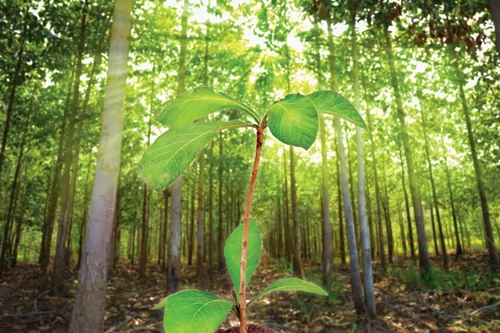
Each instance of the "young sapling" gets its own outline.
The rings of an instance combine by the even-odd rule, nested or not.
[[[184,93],[168,104],[158,117],[158,121],[169,128],[146,150],[140,163],[140,176],[151,187],[160,190],[172,183],[196,158],[198,154],[213,138],[218,131],[247,127],[256,130],[256,145],[254,161],[245,209],[243,224],[237,227],[228,238],[225,245],[224,253],[231,278],[234,285],[233,302],[218,297],[206,292],[195,290],[184,290],[171,295],[162,300],[154,309],[164,308],[164,330],[169,333],[180,333],[189,332],[214,333],[230,311],[240,319],[240,333],[247,333],[246,309],[256,300],[273,291],[302,291],[326,296],[327,292],[315,284],[301,279],[289,278],[276,281],[271,284],[247,304],[245,290],[257,267],[260,256],[261,243],[260,232],[255,222],[250,220],[251,208],[266,127],[279,140],[286,144],[309,149],[315,141],[319,126],[318,113],[323,113],[341,117],[361,127],[366,128],[362,118],[353,106],[341,95],[332,91],[319,91],[308,95],[292,94],[274,103],[262,117],[247,105],[222,93],[216,93],[207,87],[200,87],[191,92]],[[226,110],[237,110],[247,117],[242,120],[225,122],[199,121],[214,113]]]

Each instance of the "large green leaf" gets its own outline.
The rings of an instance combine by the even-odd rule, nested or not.
[[[229,272],[236,290],[236,292],[239,302],[240,278],[240,267],[242,247],[242,242],[244,227],[242,224],[235,228],[226,241],[224,253]],[[250,221],[249,230],[247,254],[246,284],[247,286],[257,267],[260,256],[261,244],[261,238],[259,229],[255,223],[256,222]]]
[[[268,125],[271,132],[278,140],[290,145],[301,147],[307,150],[315,141],[318,129],[318,115],[315,107],[312,101],[306,96],[299,94],[293,94],[287,96],[282,100],[272,105],[268,111]]]
[[[206,144],[210,142],[216,132],[222,124],[217,122],[198,122],[184,126],[171,128],[157,138],[155,142],[146,150],[140,163],[140,177],[150,186],[158,190],[160,190],[175,180],[189,165],[196,157]]]
[[[164,330],[168,333],[190,333],[194,332],[205,333],[214,333],[232,308],[233,303],[206,292],[195,290],[185,290],[168,296],[153,308],[158,309],[164,308]]]
[[[287,278],[285,279],[277,280],[271,284],[263,291],[252,300],[248,305],[249,305],[266,294],[271,292],[280,291],[301,291],[325,296],[329,295],[325,290],[315,284],[301,279],[295,278]]]
[[[362,128],[366,129],[366,126],[362,118],[358,112],[352,104],[345,98],[341,95],[335,92],[327,90],[319,91],[313,93],[308,96],[314,104],[317,112],[330,114],[333,115],[338,116]]]
[[[257,122],[259,122],[259,118],[251,108],[240,102],[230,97],[223,93],[215,93],[212,89],[204,87],[200,87],[191,92],[187,92],[180,95],[166,106],[166,109],[161,112],[158,119],[162,124],[169,126],[176,126],[189,124],[198,119],[206,117],[210,114],[219,111],[230,109],[234,109],[242,111],[248,114]]]

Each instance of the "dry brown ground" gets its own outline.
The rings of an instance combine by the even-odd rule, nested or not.
[[[335,267],[335,275],[331,298],[290,293],[279,293],[258,302],[249,309],[249,321],[271,328],[278,332],[417,332],[421,333],[440,332],[500,332],[500,307],[492,307],[471,316],[471,312],[480,308],[500,301],[500,279],[489,277],[486,255],[482,253],[467,256],[459,261],[453,261],[451,269],[460,272],[451,276],[439,277],[442,285],[438,288],[417,283],[418,273],[404,268],[410,262],[401,260],[392,264],[386,273],[375,267],[375,288],[377,303],[378,319],[369,321],[367,317],[357,315],[353,309],[348,281],[348,272],[346,267]],[[75,290],[75,276],[68,275],[67,283],[71,294],[65,298],[51,296],[47,290],[41,290],[40,272],[36,264],[20,264],[17,268],[8,272],[0,282],[0,332],[67,332]],[[136,268],[124,263],[123,259],[109,285],[105,318],[105,331],[124,332],[162,332],[162,313],[150,309],[164,297],[164,274],[155,266],[150,266],[147,280],[141,282],[137,277]],[[254,294],[273,281],[288,274],[279,271],[275,262],[264,259],[249,288],[250,295]],[[213,284],[205,289],[230,300],[230,281],[225,275],[215,279]],[[196,287],[195,268],[185,266],[182,273],[184,287]],[[320,277],[320,267],[306,262],[306,272],[309,279],[316,280]],[[238,325],[236,318],[229,316],[220,328],[227,328]],[[434,265],[439,266],[439,259],[435,257]]]

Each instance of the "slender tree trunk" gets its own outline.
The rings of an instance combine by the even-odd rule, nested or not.
[[[194,219],[195,213],[195,188],[194,185],[191,189],[191,203],[190,205],[191,209],[189,222],[190,220],[190,226],[188,238],[189,239],[188,244],[188,265],[190,266],[192,265],[192,261],[194,249],[194,223],[195,217]]]
[[[166,294],[173,294],[179,290],[180,272],[180,260],[181,238],[181,216],[182,174],[172,183],[172,199],[171,210],[170,239],[168,255],[167,283]],[[187,40],[188,17],[189,9],[188,0],[184,0],[184,5],[181,23],[181,31],[178,79],[178,85],[177,94],[179,95],[183,93],[185,89],[186,64]]]
[[[368,228],[367,218],[365,204],[365,170],[362,133],[360,128],[356,126],[357,156],[358,154],[358,204],[360,228],[360,236],[362,252],[362,259],[364,278],[364,295],[365,305],[368,313],[371,318],[376,318],[376,305],[375,301],[372,262],[370,235]],[[356,13],[354,10],[351,21],[352,41],[353,75],[354,95],[355,106],[357,110],[361,110],[359,88],[359,60],[356,30]]]
[[[104,316],[105,298],[107,283],[107,253],[110,247],[110,238],[112,231],[120,164],[121,138],[123,127],[126,77],[127,73],[127,59],[131,20],[132,0],[116,0],[114,5],[113,24],[111,34],[107,84],[104,107],[102,114],[101,136],[91,203],[89,214],[85,247],[82,263],[79,273],[79,278],[75,303],[73,309],[69,330],[70,333],[81,332],[89,333],[102,332]]]
[[[405,113],[403,109],[402,97],[399,88],[399,84],[395,67],[391,39],[387,27],[384,32],[386,41],[386,47],[391,75],[391,81],[394,92],[396,103],[396,108],[397,114],[400,124],[405,154],[407,162],[410,186],[410,190],[412,198],[413,206],[418,238],[419,258],[420,267],[423,274],[427,274],[429,271],[431,266],[428,254],[427,241],[420,196],[418,188],[418,181],[414,166],[412,151],[406,126]]]
[[[447,160],[447,156],[446,151],[443,139],[442,143],[444,155],[444,159],[445,171],[447,179],[447,186],[449,194],[451,210],[452,210],[452,214],[454,229],[456,248],[456,256],[457,258],[463,255],[464,252],[462,246],[459,235],[459,231],[456,212],[452,188],[451,183],[451,178]]]
[[[17,54],[17,60],[14,72],[12,83],[10,90],[9,100],[6,113],[6,117],[2,139],[0,151],[0,177],[1,177],[7,142],[11,122],[14,109],[14,105],[16,93],[16,90],[21,72],[22,63],[28,26],[28,22],[25,22],[23,28],[21,35],[20,45],[19,50]],[[25,10],[28,12],[29,8]]]
[[[39,261],[43,276],[43,281],[48,277],[48,270],[50,258],[53,231],[58,201],[58,193],[63,163],[63,155],[64,141],[66,129],[66,124],[69,114],[69,110],[72,88],[71,83],[67,93],[64,112],[60,127],[58,150],[54,174],[52,181],[48,206],[47,213],[45,220],[42,237],[42,241]],[[74,72],[73,71],[72,80],[69,82],[73,81]]]
[[[297,186],[295,179],[295,170],[294,151],[293,146],[290,146],[290,175],[291,191],[292,211],[294,238],[294,274],[303,280],[304,276],[302,265],[302,261],[300,255],[300,230],[298,212]]]
[[[204,186],[205,160],[203,151],[199,159],[199,173],[198,196],[198,210],[197,243],[197,276],[199,280],[198,285],[201,290],[204,287],[206,278],[205,279],[204,258],[204,223],[205,205]]]
[[[219,272],[223,272],[225,270],[224,249],[223,223],[223,174],[224,166],[223,159],[224,161],[223,152],[223,134],[221,133],[219,137],[219,159],[218,176],[219,180],[218,197],[218,233],[218,268]]]
[[[368,109],[366,113],[366,117],[368,124],[368,130],[370,142],[372,159],[373,167],[373,171],[375,186],[375,194],[377,217],[378,241],[378,248],[381,265],[385,269],[386,265],[385,252],[384,240],[382,224],[382,219],[381,196],[378,175],[376,157],[375,150],[375,146],[373,138],[373,128],[371,122],[371,117]]]
[[[213,181],[214,183],[213,177],[214,153],[213,155],[214,145],[214,140],[211,144],[210,155],[209,180],[209,195],[210,199],[209,204],[209,239],[208,250],[209,272],[209,277],[212,285],[213,283],[213,239],[214,235],[213,231],[214,219],[213,206],[214,198]]]
[[[424,112],[424,108],[421,108],[421,118],[423,131],[424,141],[424,145],[425,153],[429,170],[429,175],[431,183],[432,196],[436,214],[436,217],[439,233],[440,242],[444,269],[447,270],[449,269],[448,256],[444,236],[440,214],[439,209],[439,205],[437,197],[433,173],[431,160],[430,158],[429,145],[427,137],[427,131],[426,120]],[[419,98],[421,101],[421,95],[419,91]]]
[[[79,269],[81,265],[81,261],[83,254],[83,240],[85,235],[86,223],[86,218],[88,211],[88,204],[89,199],[88,197],[89,183],[91,167],[92,159],[92,154],[89,154],[89,161],[87,167],[87,174],[85,182],[85,186],[83,204],[82,215],[82,219],[80,225],[79,236],[78,259],[76,268]]]
[[[56,248],[56,252],[53,269],[51,284],[52,289],[58,296],[66,293],[64,282],[68,252],[65,243],[68,233],[68,226],[70,218],[70,213],[72,205],[71,192],[71,167],[73,158],[73,145],[75,126],[79,104],[79,93],[80,81],[82,73],[82,62],[85,43],[87,22],[88,0],[85,0],[82,10],[82,16],[77,55],[75,81],[68,130],[66,138],[64,156],[64,171],[62,177],[62,182],[61,201],[59,213],[59,219]]]
[[[432,230],[432,234],[434,243],[434,247],[436,256],[438,256],[440,255],[439,248],[437,242],[437,235],[435,226],[434,211],[432,205],[430,207],[431,218]]]
[[[385,163],[386,163],[385,159],[385,155],[386,154],[382,153],[383,157],[382,170],[382,179],[384,187],[384,198],[382,199],[382,203],[383,207],[386,226],[386,230],[388,247],[388,251],[389,263],[393,263],[394,249],[394,242],[392,230],[392,224],[390,214],[390,206],[387,188],[386,176]]]
[[[293,241],[291,236],[291,232],[289,226],[289,205],[288,186],[287,173],[287,169],[286,164],[287,166],[286,149],[283,145],[283,152],[284,174],[284,226],[285,234],[286,256],[287,262],[291,262],[292,255]]]
[[[160,245],[162,249],[162,258],[161,269],[163,273],[166,269],[166,260],[167,238],[168,219],[169,205],[169,197],[170,193],[168,189],[169,188],[165,189],[163,193],[164,197],[164,203],[163,224],[163,238],[162,236],[163,241],[161,245]]]
[[[407,248],[405,231],[402,213],[400,208],[398,208],[398,215],[400,227],[401,241],[403,248],[403,253],[405,258],[407,258]]]
[[[464,115],[467,129],[467,133],[476,177],[480,200],[487,246],[490,258],[491,267],[493,271],[497,271],[500,266],[500,261],[495,244],[490,216],[489,208],[486,193],[482,176],[482,172],[477,155],[476,144],[473,134],[470,116],[466,98],[463,86],[464,86],[464,78],[458,66],[458,61],[455,57],[454,61],[454,68]],[[454,52],[452,49],[450,52]]]
[[[340,255],[341,263],[345,265],[346,263],[345,239],[344,224],[343,212],[342,201],[341,184],[340,167],[340,156],[337,142],[335,142],[336,148],[337,164],[336,162],[337,184],[337,189],[338,209],[339,231],[339,240],[340,252],[339,250]]]
[[[24,150],[27,138],[29,121],[31,113],[32,104],[26,119],[24,127],[18,156],[12,184],[6,220],[4,224],[2,246],[0,256],[0,276],[7,270],[8,254],[12,252],[12,248],[13,244],[10,238],[11,231],[15,218],[16,204],[15,203],[17,198],[19,177],[22,166],[23,157],[25,152]]]
[[[402,154],[401,146],[399,143],[398,146],[399,154],[401,166],[401,175],[402,185],[405,201],[405,207],[407,219],[410,250],[410,256],[411,260],[415,260],[416,256],[413,237],[413,230],[411,221],[411,217],[409,204],[408,195],[406,189],[405,177],[404,166],[404,162]]]

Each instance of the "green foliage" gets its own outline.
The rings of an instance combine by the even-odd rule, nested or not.
[[[315,284],[307,281],[296,278],[289,278],[276,281],[271,284],[263,291],[254,298],[252,302],[258,299],[271,292],[284,291],[301,291],[320,295],[324,296],[328,296],[328,293],[323,289],[319,287]]]
[[[268,124],[271,133],[279,140],[286,144],[301,147],[307,150],[311,147],[315,140],[318,130],[318,117],[316,108],[309,98],[300,94],[293,94],[288,96],[282,100],[272,105],[268,112],[269,117]]]
[[[228,269],[239,301],[240,281],[240,267],[242,247],[242,243],[241,241],[243,237],[244,226],[242,224],[235,228],[227,240],[224,249],[224,255],[226,259]],[[249,227],[247,258],[246,283],[247,286],[257,267],[260,256],[261,246],[261,238],[259,229],[255,222],[251,221]]]
[[[166,332],[173,333],[186,333],[191,332],[210,333],[214,332],[225,318],[232,306],[232,302],[220,298],[212,294],[196,290],[184,290],[169,296],[153,308],[158,309],[164,308],[165,313],[163,326]]]
[[[322,91],[318,91],[308,95],[308,96],[312,101],[317,111],[323,113],[329,114],[340,117],[362,128],[367,129],[366,125],[361,117],[353,105],[345,98],[336,92],[324,90]]]
[[[203,147],[209,143],[215,134],[221,123],[213,122],[195,123],[180,127],[175,127],[170,129],[161,135],[146,151],[140,164],[140,175],[148,185],[160,190],[175,180],[189,165],[196,157]]]
[[[223,93],[215,93],[212,89],[204,87],[200,87],[191,92],[187,92],[182,94],[168,105],[159,115],[158,120],[163,124],[169,126],[178,126],[187,125],[198,119],[204,118],[213,113],[219,111],[233,109],[242,111],[248,114],[258,123],[260,118],[246,105],[230,97]]]
[[[268,126],[275,137],[285,143],[308,149],[315,141],[318,129],[318,110],[312,99],[300,94],[292,94],[277,102],[268,111],[268,123],[262,123],[254,112],[243,104],[224,94],[216,93],[207,88],[199,88],[191,93],[182,94],[170,104],[160,115],[160,121],[171,128],[159,137],[146,151],[141,162],[141,177],[151,186],[159,190],[171,183],[195,159],[197,154],[209,143],[218,130],[242,127],[254,127],[257,131],[259,139],[262,131]],[[232,307],[231,302],[222,300],[210,294],[192,290],[187,290],[171,295],[158,304],[155,309],[164,308],[164,329],[170,333],[181,333],[190,331],[205,332],[214,331]],[[255,223],[247,220],[248,226],[248,235],[244,235],[244,225],[235,228],[227,240],[224,250],[227,265],[235,288],[236,300],[235,312],[239,315],[238,309],[241,279],[245,279],[245,286],[247,286],[257,267],[260,256],[261,238],[259,229]],[[341,95],[321,92],[313,97],[321,111],[339,115],[357,124],[365,125],[356,110]],[[328,297],[327,292],[313,283],[295,278],[289,278],[272,283],[252,301],[248,305],[257,299],[271,292],[280,291],[302,291]],[[213,113],[229,109],[244,111],[254,119],[258,124],[233,121],[229,123],[196,121]],[[241,264],[246,265],[246,276],[241,276]],[[242,258],[243,244],[247,244],[247,255]],[[251,200],[252,191],[248,196]],[[258,144],[256,149],[262,149]]]

